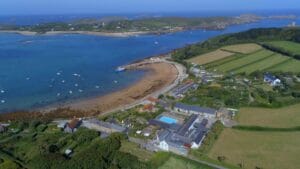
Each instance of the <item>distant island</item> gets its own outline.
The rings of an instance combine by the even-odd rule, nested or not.
[[[263,19],[294,19],[298,17],[293,15],[271,16],[265,17],[249,14],[245,14],[240,16],[230,17],[223,16],[217,17],[193,17],[189,18],[181,17],[160,17],[156,18],[152,17],[151,18],[131,19],[120,17],[109,17],[98,19],[93,18],[89,19],[83,19],[77,20],[70,22],[58,22],[30,25],[21,26],[15,25],[0,25],[0,31],[5,32],[18,33],[28,35],[43,34],[47,34],[51,35],[56,34],[64,34],[69,33],[88,34],[110,36],[129,36],[143,34],[160,34],[176,32],[186,30],[204,29],[205,30],[223,30],[229,26],[257,22]]]

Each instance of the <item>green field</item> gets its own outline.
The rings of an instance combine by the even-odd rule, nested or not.
[[[273,52],[266,50],[260,50],[260,51],[247,55],[241,57],[237,59],[227,63],[219,65],[214,68],[216,69],[223,72],[231,72],[235,70],[257,62],[264,59],[265,58],[270,57],[273,53]]]
[[[236,166],[242,165],[246,169],[264,168],[265,169],[292,169],[297,168],[300,164],[300,132],[263,132],[247,131],[243,131],[232,129],[225,129],[209,153],[209,157],[213,159],[217,160],[219,156],[225,157],[224,162],[232,164]]]
[[[181,157],[175,155],[171,155],[168,160],[164,162],[165,163],[158,168],[159,169],[212,169],[211,167],[207,166],[191,160]]]
[[[250,126],[248,125],[260,126],[269,127],[286,128],[300,126],[300,104],[295,104],[297,105],[294,105],[277,109],[259,108],[241,108],[238,115],[238,121],[240,125],[245,125]]]
[[[297,73],[300,72],[300,61],[298,60],[292,59],[288,59],[290,60],[287,60],[283,62],[273,66],[268,69],[270,71],[278,72],[279,71],[293,72]]]
[[[276,109],[260,108],[249,108],[251,107],[241,108],[238,114],[237,119],[240,126],[252,126],[252,129],[235,127],[234,129],[228,128],[224,130],[208,154],[209,157],[216,160],[221,157],[226,160],[222,161],[237,166],[242,165],[244,169],[264,168],[279,169],[286,168],[291,169],[296,168],[296,166],[300,166],[299,156],[300,156],[300,130],[289,130],[300,126],[300,104],[296,104],[291,106]],[[259,130],[256,126],[263,128],[265,130]],[[287,130],[280,130],[285,129]]]
[[[258,70],[262,71],[266,71],[281,72],[279,71],[288,72],[296,72],[294,73],[300,72],[300,61],[297,60],[268,50],[263,49],[253,53],[249,54],[238,54],[222,59],[212,62],[205,65],[210,69],[212,69],[217,70],[223,72],[229,72],[242,73],[244,72],[248,74]]]
[[[282,49],[285,49],[283,50],[291,52],[295,54],[300,54],[300,44],[298,43],[293,42],[289,41],[275,41],[271,42],[269,42],[265,43],[275,47]]]

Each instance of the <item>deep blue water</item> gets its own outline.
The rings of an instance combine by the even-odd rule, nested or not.
[[[142,71],[115,73],[115,68],[139,59],[158,54],[164,53],[176,48],[182,47],[188,44],[194,43],[205,40],[211,37],[226,33],[241,31],[259,27],[276,27],[285,26],[293,21],[290,20],[265,20],[261,22],[237,26],[233,26],[223,31],[205,31],[201,30],[187,31],[163,35],[148,35],[135,37],[121,38],[83,35],[26,36],[15,34],[10,34],[4,33],[0,34],[0,112],[11,111],[21,109],[28,109],[36,107],[78,99],[101,95],[123,88],[139,80],[146,73]],[[157,40],[158,45],[154,44]],[[300,23],[298,19],[296,23]]]

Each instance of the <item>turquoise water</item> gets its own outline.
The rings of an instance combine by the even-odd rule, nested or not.
[[[147,57],[168,52],[176,48],[182,47],[188,44],[199,42],[220,34],[240,31],[258,27],[273,27],[284,26],[290,23],[290,20],[266,20],[261,22],[236,26],[233,26],[223,31],[205,31],[201,30],[187,31],[163,35],[151,35],[123,38],[94,36],[84,35],[26,36],[15,34],[0,33],[0,112],[5,112],[19,110],[25,110],[57,103],[62,104],[70,101],[103,95],[126,87],[140,79],[146,73],[143,71],[136,71],[116,73],[115,71],[116,67]]]
[[[177,123],[177,120],[170,117],[164,116],[160,117],[159,120],[163,122],[168,124],[172,124]]]

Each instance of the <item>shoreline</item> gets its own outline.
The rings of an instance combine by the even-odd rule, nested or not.
[[[26,36],[47,35],[45,36],[62,35],[72,34],[91,35],[97,36],[116,37],[129,37],[143,35],[154,34],[158,34],[160,33],[150,32],[112,32],[104,32],[86,31],[51,31],[44,33],[39,33],[30,31],[4,30],[0,30],[0,33],[7,33],[18,34]]]
[[[177,63],[164,60],[164,61],[159,62],[139,65],[136,69],[148,71],[145,76],[136,82],[127,87],[105,95],[101,96],[97,96],[90,98],[72,101],[60,104],[51,105],[41,108],[36,109],[33,111],[38,111],[42,113],[48,113],[57,109],[66,109],[66,108],[74,110],[83,111],[89,116],[98,115],[103,115],[108,113],[126,109],[133,107],[139,104],[149,96],[157,97],[161,94],[165,93],[177,85],[181,79],[185,71],[185,68]]]
[[[170,63],[162,62],[157,63],[153,63],[139,67],[137,69],[149,71],[144,77],[135,83],[123,89],[111,93],[103,96],[88,99],[68,104],[62,107],[66,107],[77,110],[98,112],[103,115],[106,112],[110,112],[117,109],[123,109],[128,106],[131,107],[131,105],[142,101],[144,98],[154,94],[156,92],[167,86],[171,85],[176,79],[178,75],[178,71],[176,67]]]

